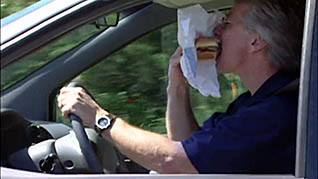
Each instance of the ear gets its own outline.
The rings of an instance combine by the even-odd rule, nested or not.
[[[259,34],[254,34],[251,39],[250,42],[250,52],[254,52],[262,50],[266,48],[268,44],[266,40],[265,42],[264,38],[263,40]]]

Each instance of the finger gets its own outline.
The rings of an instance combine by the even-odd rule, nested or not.
[[[70,94],[71,93],[78,98],[82,100],[91,100],[93,99],[84,88],[80,87],[74,87],[70,90]]]
[[[61,108],[61,112],[64,118],[68,118],[69,114],[70,114],[70,111],[65,108]]]
[[[63,107],[62,103],[58,101],[58,107],[61,109]]]
[[[65,92],[64,90],[63,94],[61,94],[57,97],[58,105],[60,108],[66,104],[68,100],[74,98],[74,94],[73,94],[69,92]]]
[[[181,47],[178,47],[175,52],[171,57],[170,62],[170,67],[180,66],[179,65],[180,63],[182,50]]]
[[[60,95],[57,97],[58,107],[61,109],[63,106],[63,99],[64,99],[62,95]]]
[[[62,107],[68,104],[75,103],[81,101],[82,101],[82,96],[78,90],[76,90],[72,89],[71,91],[65,90],[63,90],[63,94],[61,94],[59,95],[57,101],[58,99],[58,105],[60,109],[64,108]]]
[[[175,51],[171,57],[172,59],[176,58],[180,58],[182,54],[182,48],[180,47],[178,47]]]
[[[63,105],[62,106],[61,111],[64,117],[67,118],[69,117],[70,113],[74,113],[74,115],[78,107],[80,102],[79,101],[75,99],[72,99],[68,101],[69,102]]]
[[[64,94],[70,91],[71,89],[68,87],[64,87],[60,89],[60,94],[59,92],[60,96],[62,94]]]
[[[62,115],[66,118],[68,118],[69,114],[71,113],[70,108],[68,105],[62,105],[62,107],[60,108]]]
[[[60,92],[59,97],[58,95],[58,100],[60,101],[64,98],[71,96],[76,97],[74,96],[78,96],[80,97],[84,95],[85,94],[85,90],[83,88],[77,87],[65,87],[61,89]]]
[[[63,94],[77,91],[81,91],[83,89],[80,87],[63,87],[62,89],[61,87],[60,94],[60,95]]]

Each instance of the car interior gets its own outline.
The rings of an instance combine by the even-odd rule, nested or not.
[[[137,101],[139,105],[145,103],[137,96],[130,96],[125,92],[113,92],[117,97],[104,95],[104,91],[93,90],[92,86],[101,85],[111,92],[112,86],[130,83],[133,91],[134,84],[146,84],[147,80],[157,80],[161,84],[166,85],[165,76],[155,75],[150,79],[140,77],[144,72],[132,75],[137,79],[134,83],[124,80],[125,70],[131,70],[126,66],[121,66],[117,64],[127,64],[129,60],[148,57],[157,60],[158,66],[163,65],[167,69],[167,63],[161,62],[162,58],[167,60],[177,46],[177,9],[199,3],[211,14],[217,10],[226,13],[232,6],[234,0],[155,0],[151,1],[147,0],[113,0],[109,1],[79,1],[75,3],[46,19],[39,20],[38,24],[31,27],[25,26],[23,32],[17,32],[10,38],[1,40],[1,163],[1,167],[5,167],[19,170],[53,174],[149,174],[151,171],[139,165],[122,154],[106,140],[97,134],[94,129],[85,127],[76,116],[71,121],[63,117],[57,106],[56,101],[60,89],[65,85],[82,86],[103,105],[116,104],[112,110],[130,119],[130,112],[135,115],[131,106],[132,101]],[[317,111],[313,108],[317,106],[317,92],[313,91],[308,95],[308,91],[317,87],[317,66],[317,43],[313,43],[315,55],[308,57],[316,60],[308,66],[312,74],[303,74],[299,85],[303,85],[304,78],[310,79],[310,83],[305,90],[300,88],[300,95],[313,96],[312,102],[305,99],[306,106],[310,106],[308,117],[310,117],[308,130],[317,132]],[[156,39],[162,39],[157,43],[160,53],[152,49],[148,49],[141,45],[146,40],[148,44],[155,36],[150,34],[160,34]],[[314,148],[308,148],[310,154],[317,157],[317,133],[308,140]],[[146,66],[156,74],[151,62],[146,59],[141,59],[129,65],[134,68],[133,64]],[[164,106],[165,98],[158,96],[166,90],[163,86],[160,92],[154,91],[156,102]],[[108,78],[95,83],[91,82],[92,76],[103,79],[103,74],[112,79],[107,83]],[[99,71],[100,66],[109,66],[108,71],[100,71],[101,75],[96,74],[91,70]],[[110,71],[115,68],[122,69],[123,73],[120,77]],[[315,167],[309,166],[307,176],[315,176]],[[126,61],[122,60],[123,56],[132,50],[135,56],[128,56]],[[237,83],[238,93],[242,93],[245,89],[241,83]],[[159,112],[164,113],[159,110],[142,113],[138,117]],[[297,170],[296,175],[303,178],[306,172]],[[212,111],[202,113],[200,117],[207,117]],[[163,127],[152,128],[157,132],[164,131]],[[121,108],[125,104],[129,112],[123,112]],[[46,5],[34,4],[35,10]],[[235,76],[229,75],[223,78],[234,80]],[[138,44],[140,48],[132,48],[133,43]],[[317,17],[314,24],[317,32]],[[154,119],[150,115],[149,119],[162,124]],[[148,50],[149,55],[140,53]],[[309,156],[308,162],[315,163]],[[58,47],[58,51],[49,50]],[[156,52],[158,56],[150,56]],[[168,71],[160,71],[161,75]],[[199,112],[206,108],[198,108]],[[299,145],[307,146],[307,142]],[[229,101],[235,97],[229,96]],[[149,105],[145,110],[152,107],[157,108]],[[318,11],[313,9],[316,16]],[[201,102],[207,99],[200,98]],[[18,70],[25,69],[23,73]],[[109,102],[104,104],[102,100]],[[83,83],[84,79],[89,82]]]
[[[64,124],[56,121],[55,100],[58,89],[84,70],[88,68],[134,40],[150,32],[159,27],[170,24],[176,20],[176,8],[186,6],[196,2],[190,1],[174,4],[168,1],[162,1],[163,5],[147,2],[128,4],[124,7],[119,7],[115,4],[96,1],[84,9],[74,10],[69,16],[59,19],[40,33],[30,34],[37,38],[35,42],[30,39],[25,40],[25,44],[17,44],[8,49],[8,53],[4,53],[2,57],[12,60],[21,58],[21,56],[37,53],[39,44],[48,44],[61,37],[56,37],[47,42],[42,33],[49,35],[56,32],[66,31],[72,25],[74,29],[80,26],[84,17],[75,17],[75,14],[79,14],[95,8],[85,19],[94,29],[92,35],[59,56],[53,58],[43,66],[30,72],[14,84],[3,90],[1,100],[2,105],[1,112],[1,136],[2,140],[1,161],[2,166],[23,170],[48,173],[149,173],[149,171],[122,155],[104,139],[99,136],[93,129],[86,128],[85,131],[91,144],[87,153],[80,141],[86,139],[78,138],[74,124]],[[210,9],[229,9],[231,0],[217,4],[213,3],[211,7],[204,5]],[[106,8],[117,7],[117,9],[101,16],[99,4]],[[94,156],[96,152],[97,158],[93,161],[87,161],[92,159],[84,155]],[[22,53],[9,54],[15,48]],[[64,27],[53,28],[62,23],[66,23]],[[19,94],[14,92],[14,88],[24,92]],[[8,64],[2,63],[3,68],[13,62],[9,61]],[[27,110],[28,101],[33,101]],[[90,166],[100,162],[101,166]],[[79,128],[83,128],[83,124],[79,124]],[[31,55],[31,58],[38,57]],[[90,20],[95,17],[94,21]]]

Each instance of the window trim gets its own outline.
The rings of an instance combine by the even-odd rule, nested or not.
[[[300,79],[298,111],[297,124],[297,132],[296,157],[295,176],[300,178],[305,177],[306,164],[307,136],[308,111],[309,93],[310,70],[311,64],[311,60],[313,37],[313,32],[314,22],[316,6],[316,0],[307,0],[306,2],[305,17],[303,37],[302,53],[301,62],[301,70]]]

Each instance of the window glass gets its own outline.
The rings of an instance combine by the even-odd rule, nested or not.
[[[12,14],[21,10],[39,1],[40,0],[1,0],[1,19]]]
[[[135,41],[80,75],[74,80],[85,86],[93,95],[100,105],[134,125],[160,133],[166,133],[165,124],[166,98],[166,89],[168,82],[168,67],[170,57],[177,47],[177,25],[174,23],[153,32]],[[218,111],[224,111],[230,102],[245,90],[238,76],[231,74],[220,75],[219,76],[221,87],[222,98],[206,97],[202,96],[196,89],[191,88],[191,99],[194,112],[200,124],[211,116],[212,113]],[[60,111],[56,110],[58,113],[58,121],[68,121],[61,117]]]
[[[49,62],[64,53],[78,45],[86,40],[92,36],[104,30],[105,28],[98,28],[94,25],[88,24],[70,33],[51,44],[50,45],[23,59],[18,62],[11,65],[1,70],[1,91],[7,88],[26,77],[30,74]]]

